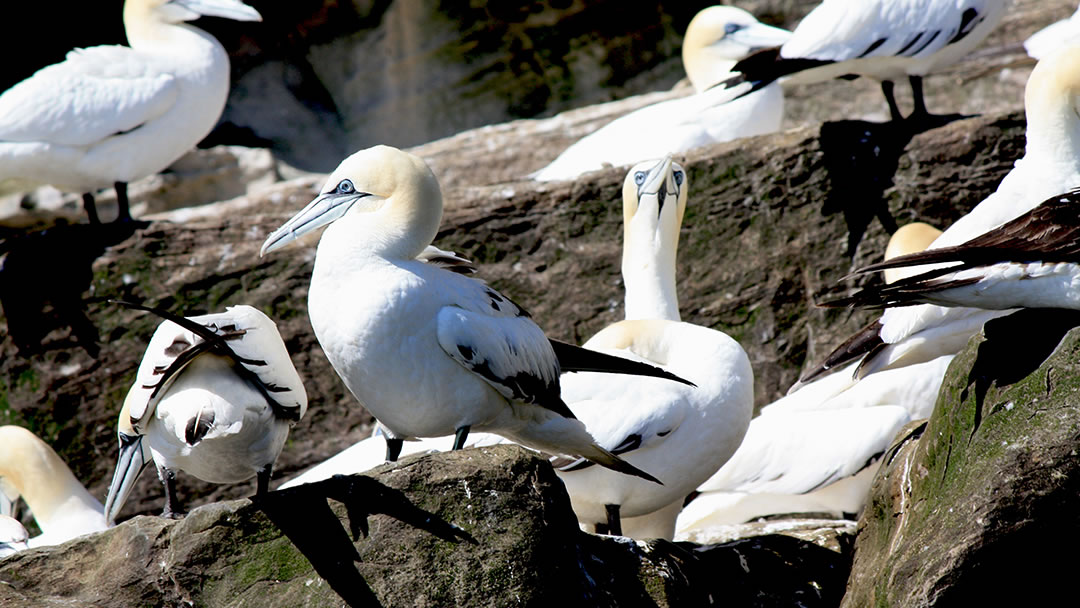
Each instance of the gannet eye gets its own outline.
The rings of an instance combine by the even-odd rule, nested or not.
[[[677,185],[682,185],[684,179],[684,175],[682,171],[678,171],[674,172],[674,180]]]
[[[733,23],[726,24],[724,29],[726,35],[730,35],[744,28],[744,26],[739,24]]]
[[[355,192],[355,188],[352,182],[348,179],[343,179],[338,185],[336,189],[336,193],[346,194],[350,194]]]
[[[635,172],[634,178],[635,184],[640,186],[644,183],[647,176],[646,172],[642,171]]]

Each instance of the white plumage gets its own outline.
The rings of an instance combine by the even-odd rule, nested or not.
[[[28,548],[28,533],[24,526],[17,520],[10,516],[5,514],[0,514],[0,558],[8,556],[20,551]]]
[[[1041,59],[1057,49],[1080,41],[1080,6],[1077,11],[1070,17],[1049,25],[1036,32],[1024,41],[1023,45],[1028,55],[1035,59]]]
[[[538,181],[571,180],[584,173],[610,166],[625,166],[667,154],[677,154],[699,146],[778,131],[783,117],[783,94],[779,86],[771,86],[731,102],[735,94],[715,85],[725,77],[731,77],[730,69],[736,61],[757,48],[780,44],[788,38],[789,32],[759,23],[751,14],[736,7],[708,7],[697,15],[688,27],[683,48],[684,66],[697,92],[691,96],[657,103],[620,117],[572,145],[547,166],[532,175]]]
[[[47,183],[63,190],[82,193],[92,220],[96,220],[92,192],[118,183],[121,218],[128,215],[126,193],[122,185],[165,169],[210,132],[223,110],[229,87],[229,60],[224,48],[208,33],[183,23],[205,14],[250,22],[262,19],[256,11],[237,0],[128,0],[123,8],[125,29],[131,46],[99,46],[71,51],[63,62],[44,68],[0,95],[0,189],[11,191]]]

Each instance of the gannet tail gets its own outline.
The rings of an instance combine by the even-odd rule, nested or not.
[[[594,443],[584,450],[580,450],[580,456],[581,456],[601,466],[621,473],[638,477],[662,485],[662,482],[650,474],[638,468],[614,454]]]
[[[749,88],[737,97],[741,97],[766,86],[782,77],[805,70],[833,63],[834,61],[802,58],[784,58],[780,56],[781,47],[769,47],[758,51],[741,60],[730,70],[737,74],[716,86],[722,85],[728,90],[749,82]]]

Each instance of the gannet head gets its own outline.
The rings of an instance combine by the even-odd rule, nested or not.
[[[893,233],[888,243],[884,257],[887,260],[903,255],[920,252],[928,247],[941,235],[942,231],[928,224],[920,222],[914,222],[901,227]],[[884,279],[887,284],[911,274],[912,268],[902,268],[884,270]]]
[[[7,515],[0,514],[0,559],[14,553],[28,548],[28,535],[27,531],[20,522]]]
[[[421,254],[437,233],[442,214],[442,197],[437,179],[423,160],[411,154],[389,146],[376,146],[358,152],[344,160],[328,179],[317,197],[279,228],[269,235],[262,247],[260,255],[264,255],[323,225],[335,223],[323,236],[324,240],[332,233],[347,241],[344,245],[368,249],[390,257],[412,259]]]
[[[119,443],[119,452],[116,465],[104,508],[104,514],[108,525],[114,525],[116,516],[126,501],[139,475],[152,458],[148,442],[144,441],[144,436],[137,433],[134,429],[130,414],[132,400],[146,394],[132,389],[127,396],[118,417],[117,432]]]
[[[124,21],[126,29],[138,29],[139,25],[147,21],[157,21],[167,23],[178,23],[195,20],[202,16],[210,16],[242,21],[262,21],[261,15],[253,8],[238,0],[126,0],[124,7]]]
[[[72,508],[71,497],[89,504],[96,502],[74,476],[66,465],[51,447],[29,430],[18,426],[8,425],[0,428],[0,474],[23,498],[44,533],[56,516],[66,515],[62,511]],[[95,506],[100,510],[100,503]]]
[[[684,68],[696,91],[701,92],[728,76],[730,68],[739,60],[759,49],[783,45],[792,36],[789,31],[760,23],[751,13],[735,7],[725,6],[713,6],[704,9],[695,16],[688,26],[683,40],[682,55]]]
[[[1027,156],[1049,156],[1053,160],[1059,160],[1074,167],[1080,154],[1080,44],[1072,44],[1055,50],[1037,63],[1030,76],[1025,89],[1025,110],[1027,121]]]

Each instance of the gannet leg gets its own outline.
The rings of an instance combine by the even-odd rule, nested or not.
[[[116,221],[130,221],[131,219],[129,201],[127,193],[127,182],[114,182],[114,189],[117,195],[118,209],[118,215]]]
[[[90,192],[82,194],[83,205],[89,219],[90,224],[99,224],[101,223],[97,212],[94,197]]]
[[[620,515],[620,505],[616,504],[606,504],[605,507],[607,518],[607,534],[618,536],[622,536],[621,520]]]
[[[165,504],[162,517],[169,519],[180,519],[184,514],[176,494],[175,483],[176,476],[175,472],[159,465],[157,468],[159,478],[163,483],[165,490]]]
[[[470,431],[470,426],[466,425],[458,428],[455,434],[455,439],[452,450],[459,450],[463,448]]]
[[[903,121],[903,116],[894,97],[894,82],[887,80],[881,81],[881,88],[889,106],[891,118],[892,121]]]
[[[913,96],[914,106],[913,112],[909,118],[924,118],[930,116],[926,107],[923,90],[923,80],[921,76],[910,75],[909,78]]]
[[[257,471],[257,485],[256,498],[265,497],[269,490],[268,488],[273,468],[273,463],[270,463]]]
[[[403,439],[398,439],[387,436],[386,439],[386,462],[396,462],[403,448]]]

